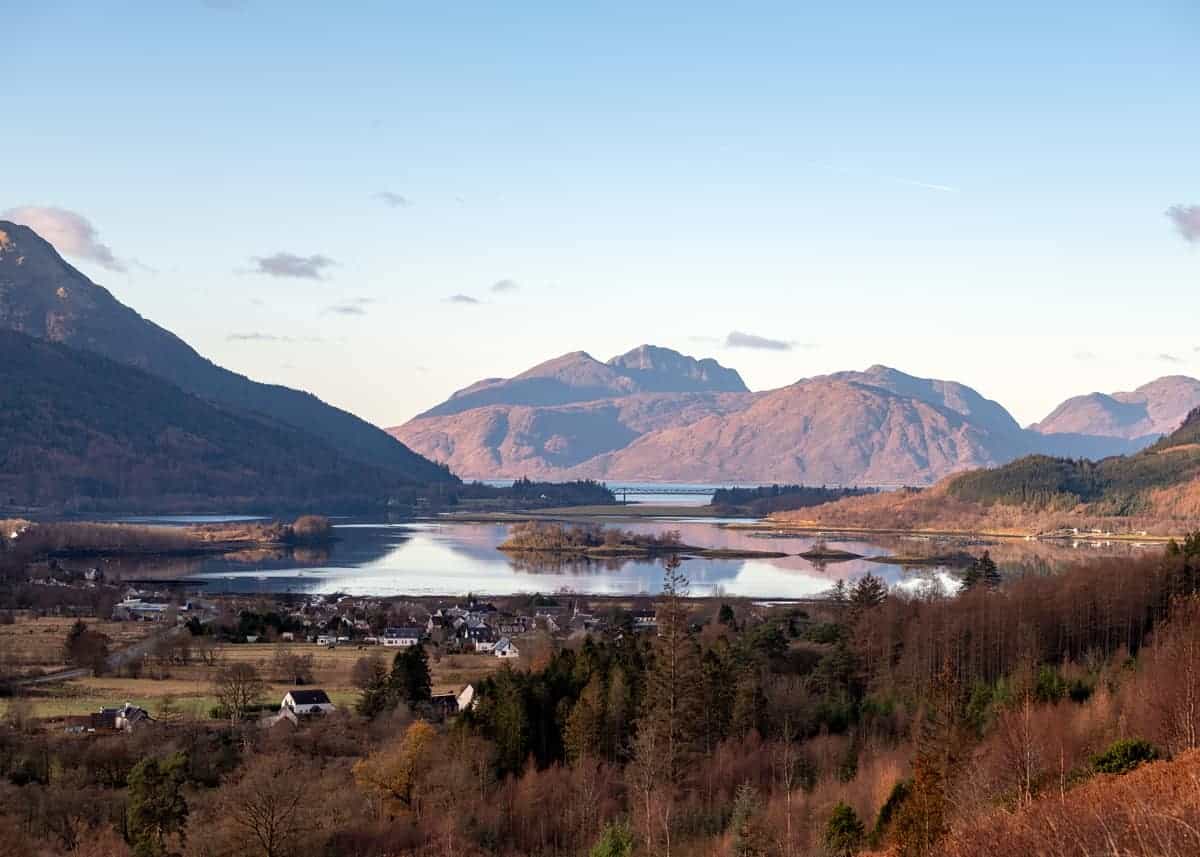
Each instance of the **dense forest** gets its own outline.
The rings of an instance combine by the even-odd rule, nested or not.
[[[668,560],[655,633],[636,633],[630,621],[498,672],[478,686],[475,707],[446,720],[431,705],[428,653],[422,646],[403,651],[388,668],[371,659],[357,710],[270,729],[249,721],[188,721],[169,714],[130,735],[90,738],[44,732],[10,704],[0,735],[0,854],[162,857],[167,854],[220,855],[651,855],[965,855],[996,853],[997,835],[1006,837],[1006,853],[1182,855],[1200,851],[1200,801],[1196,800],[1200,737],[1200,534],[1142,561],[1098,561],[1060,574],[1000,580],[983,561],[962,591],[952,596],[938,587],[891,589],[870,574],[810,605],[763,609],[748,603],[689,599],[687,581]]]
[[[721,509],[741,510],[754,515],[765,515],[774,512],[808,508],[845,498],[877,493],[876,489],[858,488],[834,488],[798,485],[770,485],[772,486],[717,488],[710,504]]]
[[[481,482],[472,482],[453,488],[453,495],[458,502],[481,500],[494,500],[509,501],[525,508],[550,508],[559,506],[602,505],[612,505],[617,502],[614,494],[605,484],[591,480],[579,480],[559,482],[538,481],[522,478],[507,486],[496,486]]]

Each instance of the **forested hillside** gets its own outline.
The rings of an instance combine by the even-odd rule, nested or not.
[[[0,329],[0,504],[88,509],[166,509],[303,508],[348,508],[382,506],[391,498],[411,498],[415,487],[385,470],[354,462],[320,439],[269,419],[227,412],[150,374],[90,353]]]
[[[1136,455],[1107,458],[1097,462],[1034,456],[1024,458],[1002,467],[965,474],[951,481],[948,492],[956,498],[988,504],[1021,505],[1034,508],[1059,507],[1088,504],[1096,514],[1133,515],[1146,510],[1150,492],[1190,482],[1200,476],[1200,409],[1195,409],[1176,431]]]

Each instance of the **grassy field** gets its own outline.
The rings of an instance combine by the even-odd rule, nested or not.
[[[19,669],[36,668],[51,670],[64,667],[63,644],[74,619],[61,617],[37,617],[19,616],[12,625],[0,625],[0,654],[7,664]],[[86,618],[86,623],[90,629],[104,633],[111,639],[113,649],[123,648],[145,638],[157,628],[153,623],[98,621]]]
[[[217,667],[194,662],[187,665],[172,665],[164,678],[93,677],[33,688],[27,698],[36,717],[54,717],[90,713],[102,707],[119,705],[127,701],[157,714],[168,697],[179,713],[204,718],[217,703],[210,684]],[[360,648],[350,645],[330,649],[307,643],[259,644],[223,644],[217,648],[217,665],[243,661],[256,664],[266,679],[271,679],[271,663],[277,651],[314,656],[314,683],[307,686],[323,688],[337,706],[352,706],[359,693],[350,680],[355,661],[364,656],[379,656],[388,665],[396,650],[372,646]],[[500,660],[489,655],[464,654],[430,658],[434,692],[456,691],[501,667]],[[270,681],[262,701],[277,703],[294,685]],[[0,699],[0,713],[7,709],[7,703]],[[60,648],[65,627],[57,639]]]

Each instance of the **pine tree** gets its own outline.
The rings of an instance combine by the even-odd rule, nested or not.
[[[587,758],[597,758],[602,754],[605,735],[605,713],[603,687],[600,674],[596,673],[591,679],[572,708],[566,722],[563,739],[568,760],[574,762]]]
[[[971,746],[969,722],[966,713],[969,696],[958,679],[951,662],[947,659],[930,689],[927,706],[918,736],[918,747],[910,789],[894,820],[893,833],[900,857],[923,857],[935,853],[936,844],[946,832],[949,811],[948,790],[962,763],[963,750]]]
[[[431,675],[427,655],[422,644],[417,644],[398,654],[394,660],[393,673],[393,682],[401,698],[413,709],[422,704],[430,701],[432,684]]]
[[[844,802],[839,802],[834,808],[827,823],[824,835],[824,844],[829,854],[838,857],[850,857],[858,852],[864,844],[865,828],[854,809]]]
[[[131,771],[128,777],[128,795],[127,814],[129,835],[136,857],[162,857],[168,853],[167,842],[176,833],[182,842],[189,811],[188,805],[182,791],[186,776],[187,760],[184,754],[178,753],[163,760],[152,757],[142,759]]]
[[[628,824],[621,822],[611,822],[602,831],[599,839],[589,852],[589,857],[631,857],[634,843],[633,834]]]
[[[756,790],[748,783],[744,783],[737,788],[730,824],[733,833],[732,854],[736,857],[765,857],[770,851],[768,839],[758,820],[759,804]]]
[[[961,585],[962,591],[967,591],[981,585],[989,589],[997,589],[1001,582],[1001,576],[995,562],[991,559],[989,551],[985,551],[980,557],[976,558],[964,573]]]
[[[679,783],[684,777],[687,759],[699,749],[702,701],[702,678],[698,646],[689,628],[687,607],[684,600],[688,594],[688,579],[679,569],[681,563],[677,557],[670,557],[665,564],[663,599],[658,611],[658,632],[652,668],[648,676],[647,693],[642,721],[652,720],[663,741],[667,777],[671,783]]]
[[[852,615],[856,618],[864,612],[880,605],[887,598],[888,590],[886,583],[882,578],[868,572],[850,588],[849,597],[849,604]]]

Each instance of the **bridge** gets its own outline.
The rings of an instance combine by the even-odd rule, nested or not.
[[[621,503],[626,503],[629,496],[698,496],[711,497],[718,487],[681,486],[675,485],[652,486],[646,485],[627,486],[614,485],[606,486],[619,498]]]
[[[617,496],[621,503],[628,503],[628,497],[645,496],[712,496],[717,489],[740,487],[748,488],[759,487],[754,485],[734,485],[730,484],[707,486],[683,485],[654,485],[646,484],[628,485],[608,484],[607,487]],[[821,487],[837,490],[852,488],[874,489],[881,491],[892,491],[910,487],[924,487],[922,486],[911,486],[897,482],[869,483],[857,485],[828,484]]]

